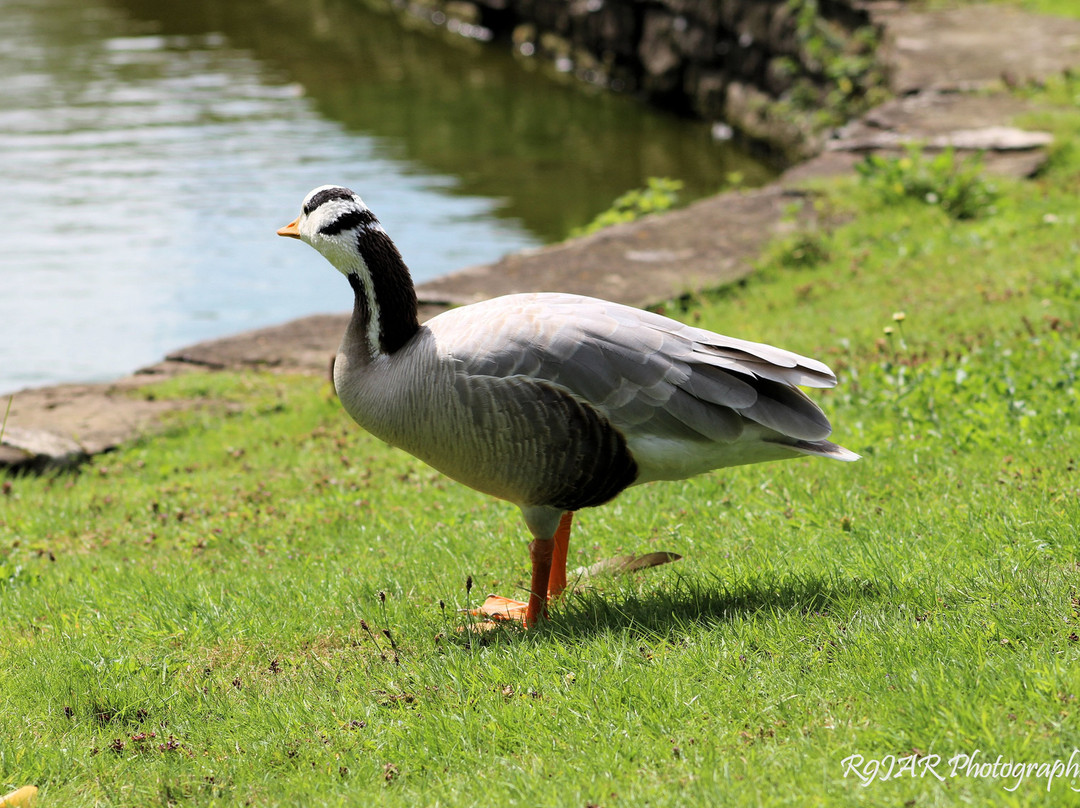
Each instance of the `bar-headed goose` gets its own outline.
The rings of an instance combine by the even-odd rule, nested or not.
[[[528,604],[494,597],[485,604],[485,613],[509,612],[531,626],[546,613],[547,601],[566,587],[566,560],[572,513],[607,502],[628,486],[651,481],[682,479],[722,467],[810,455],[850,461],[858,456],[826,439],[832,429],[823,412],[795,386],[831,387],[837,380],[825,364],[778,348],[719,335],[652,313],[594,298],[558,293],[515,294],[449,310],[420,325],[413,282],[397,247],[359,196],[344,187],[323,186],[308,193],[298,218],[276,232],[310,243],[347,277],[354,293],[354,309],[335,361],[334,381],[341,403],[354,420],[372,434],[412,454],[459,482],[519,505],[531,535],[532,577]]]

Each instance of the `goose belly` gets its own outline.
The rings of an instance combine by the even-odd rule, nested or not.
[[[624,438],[597,414],[557,388],[523,377],[462,376],[452,363],[431,362],[420,371],[400,363],[368,366],[362,373],[343,372],[335,367],[335,382],[343,405],[356,422],[376,437],[406,451],[455,480],[487,494],[522,505],[543,505],[569,510],[600,504],[637,480],[637,468]]]

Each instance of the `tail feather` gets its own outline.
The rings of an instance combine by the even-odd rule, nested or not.
[[[846,462],[858,461],[861,456],[835,443],[825,440],[812,441],[800,440],[792,441],[774,441],[779,444],[792,449],[803,454],[828,458]]]

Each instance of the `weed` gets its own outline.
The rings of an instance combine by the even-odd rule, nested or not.
[[[843,31],[822,16],[817,0],[789,0],[788,5],[796,17],[796,37],[804,62],[816,77],[815,86],[797,82],[792,98],[797,108],[808,110],[815,109],[822,115],[818,125],[834,125],[845,121],[882,99],[885,83],[884,74],[877,57],[880,47],[879,35],[875,28],[866,26],[849,33]]]
[[[771,260],[788,269],[801,269],[815,267],[831,259],[832,253],[829,234],[817,231],[805,231],[777,243],[770,251]]]
[[[881,52],[879,30],[871,25],[850,31],[830,20],[821,12],[818,0],[789,0],[784,10],[794,19],[794,38],[798,53],[774,57],[769,68],[773,78],[788,85],[778,100],[759,103],[753,113],[763,128],[761,134],[771,131],[781,140],[800,139],[813,140],[813,135],[843,123],[884,100],[887,95],[885,72],[877,54]],[[799,154],[806,146],[793,141],[786,146],[779,139],[775,146],[794,155]]]
[[[999,193],[995,186],[984,176],[981,155],[974,155],[966,159],[958,159],[950,147],[931,157],[925,155],[920,145],[909,145],[904,155],[895,157],[872,154],[856,165],[856,170],[865,183],[877,193],[882,203],[888,206],[909,198],[938,206],[953,219],[963,220],[974,219],[994,213]]]
[[[612,225],[634,221],[644,216],[668,210],[675,206],[678,200],[678,193],[684,185],[681,181],[669,178],[650,177],[643,188],[631,190],[618,197],[609,209],[596,216],[589,224],[571,231],[571,236],[578,236],[588,234]]]

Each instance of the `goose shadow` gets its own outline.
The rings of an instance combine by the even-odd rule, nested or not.
[[[859,604],[880,601],[895,586],[835,571],[821,573],[767,572],[744,574],[735,582],[715,572],[679,573],[642,593],[622,584],[572,591],[553,609],[550,622],[542,625],[539,634],[552,633],[566,640],[625,631],[644,636],[666,635],[675,627],[693,625],[707,628],[764,613],[801,616],[848,612]],[[524,639],[526,632],[507,632],[506,639]]]

